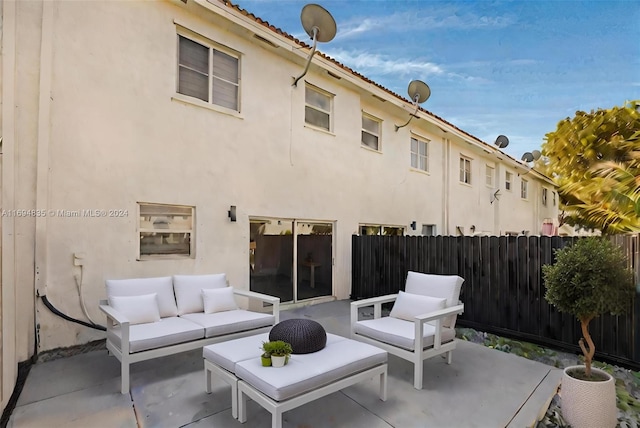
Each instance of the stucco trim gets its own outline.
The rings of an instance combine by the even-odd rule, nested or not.
[[[2,2],[3,11],[2,36],[2,115],[3,137],[2,174],[2,208],[8,210],[15,210],[15,144],[16,132],[15,125],[16,117],[15,113],[16,97],[15,91],[16,65],[16,33],[17,5],[15,1],[7,0]],[[2,260],[1,281],[2,307],[0,312],[2,327],[2,348],[0,356],[2,369],[0,374],[2,383],[1,394],[2,408],[6,407],[14,389],[17,377],[16,344],[16,312],[15,273],[16,269],[15,246],[15,218],[11,216],[2,216]]]
[[[172,95],[171,100],[182,103],[191,105],[196,107],[203,108],[240,119],[244,120],[244,116],[240,113],[236,111],[219,106],[215,104],[205,102],[196,98],[186,96],[177,92],[176,94]]]
[[[49,209],[49,192],[50,170],[49,166],[50,154],[51,112],[51,105],[53,58],[53,20],[54,2],[43,2],[43,7],[41,41],[39,93],[38,108],[38,129],[36,183],[36,209]],[[37,296],[46,295],[48,265],[47,264],[47,232],[48,216],[36,217],[35,226],[35,287]]]

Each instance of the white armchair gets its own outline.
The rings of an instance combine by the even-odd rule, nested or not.
[[[455,325],[457,315],[463,313],[464,305],[458,300],[464,279],[455,275],[438,275],[418,273],[409,271],[407,276],[405,290],[395,294],[356,301],[351,303],[351,338],[380,347],[390,353],[414,363],[414,387],[422,390],[423,378],[423,360],[434,356],[447,353],[447,363],[451,365],[452,351],[456,348]],[[374,319],[358,320],[359,309],[370,306],[374,307]],[[382,317],[382,303],[395,302],[389,316]],[[416,347],[416,338],[422,338],[422,344]]]

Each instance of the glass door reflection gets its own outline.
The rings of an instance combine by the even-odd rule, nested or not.
[[[298,221],[296,225],[296,256],[297,275],[296,300],[303,300],[318,297],[332,295],[332,266],[333,262],[332,247],[332,223],[326,223]]]
[[[293,284],[293,250],[294,244],[293,221],[277,219],[257,219],[250,221],[249,261],[250,267],[250,290],[275,296],[280,298],[281,302],[294,301]]]
[[[288,220],[273,218],[256,218],[250,220],[249,259],[250,279],[250,290],[279,297],[282,302],[295,302],[312,298],[332,295],[332,267],[333,263],[332,244],[333,225],[329,223]]]

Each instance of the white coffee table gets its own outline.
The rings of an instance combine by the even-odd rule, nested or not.
[[[203,348],[205,370],[206,390],[210,393],[212,374],[232,386],[232,416],[242,422],[247,422],[246,405],[247,397],[252,399],[272,414],[272,427],[282,427],[282,413],[357,383],[377,377],[380,379],[379,398],[386,402],[387,386],[387,352],[377,347],[332,334],[327,334],[327,345],[320,351],[308,354],[295,354],[291,356],[287,365],[281,368],[263,367],[260,360],[260,349],[262,342],[268,340],[268,334],[261,334],[207,346]]]

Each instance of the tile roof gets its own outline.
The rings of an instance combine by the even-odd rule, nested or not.
[[[253,20],[257,23],[305,48],[311,49],[312,46],[296,38],[277,27],[251,13],[228,0],[217,0],[219,2],[229,8]],[[316,49],[316,54],[333,63],[340,68],[369,84],[373,85],[393,96],[405,102],[412,103],[410,100],[394,92],[345,65]],[[512,160],[517,164],[523,165],[523,163],[494,146],[483,141],[444,119],[419,106],[420,111],[434,118],[468,137],[487,148],[491,149]],[[550,179],[536,170],[535,172],[548,179]]]
[[[218,0],[219,2],[249,18],[278,34],[294,42],[302,47],[311,49],[312,46],[296,38],[266,21],[258,17],[252,13],[242,8],[228,0]],[[394,92],[345,65],[333,58],[317,50],[315,55],[319,55],[327,60],[332,62],[339,67],[351,74],[370,84],[374,85],[397,98],[409,103],[411,103],[411,101]],[[478,142],[485,144],[483,141],[452,124],[444,119],[420,107],[419,110],[429,115],[450,126]]]

